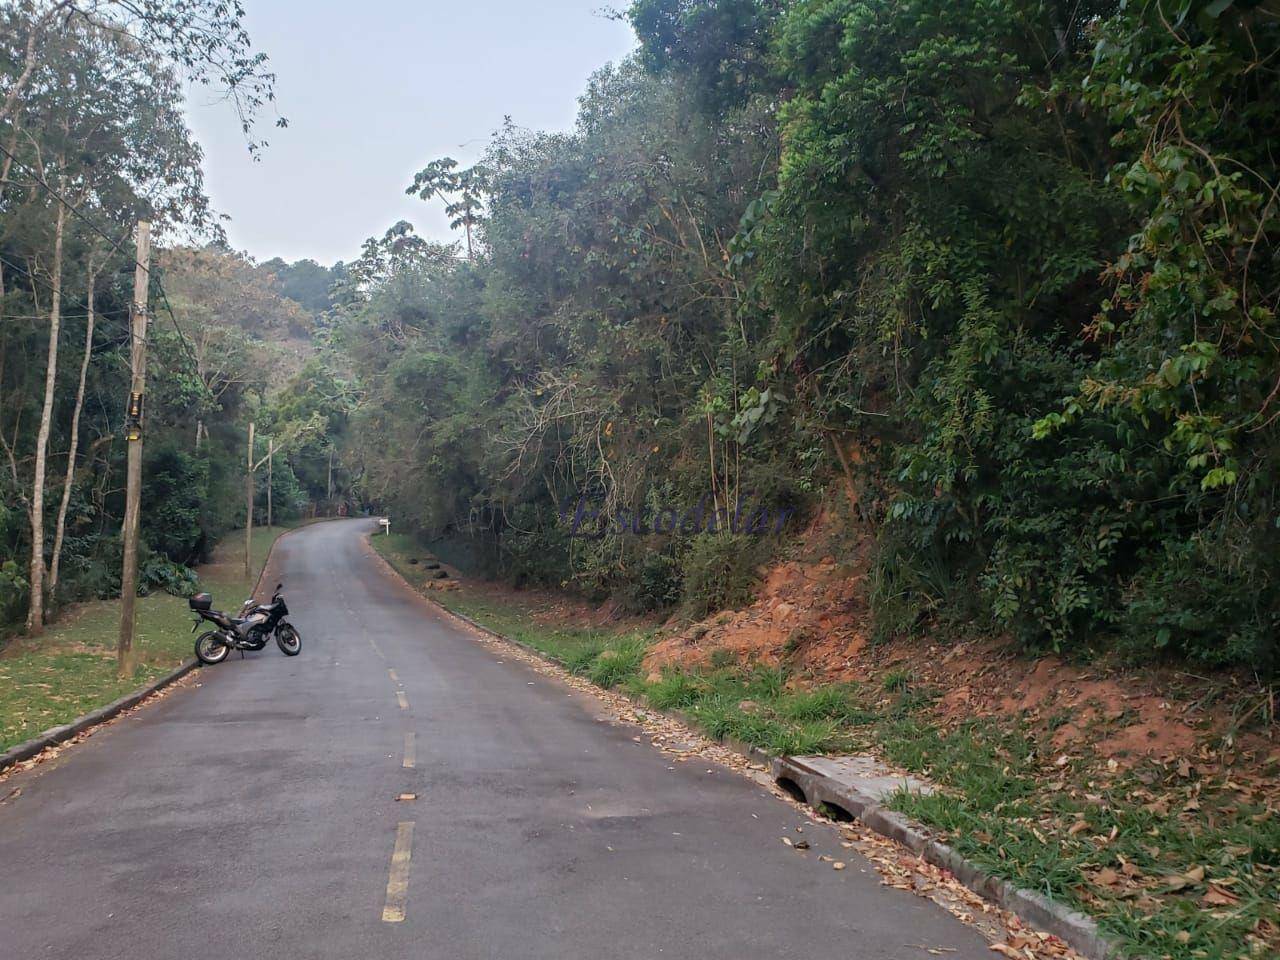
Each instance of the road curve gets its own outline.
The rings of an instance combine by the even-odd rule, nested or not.
[[[779,843],[800,821],[795,810],[740,775],[700,762],[675,763],[619,725],[599,722],[581,696],[516,661],[504,660],[425,605],[367,554],[361,541],[370,521],[350,520],[304,527],[278,543],[276,560],[305,650],[288,659],[273,648],[200,672],[200,687],[183,690],[101,731],[51,764],[9,778],[3,792],[23,791],[0,808],[0,957],[25,958],[239,960],[544,958],[548,959],[853,957],[862,960],[919,960],[934,955],[970,960],[991,956],[983,938],[932,903],[889,888],[825,826],[805,830],[814,848],[802,856]],[[850,861],[843,872],[816,861],[822,851]]]

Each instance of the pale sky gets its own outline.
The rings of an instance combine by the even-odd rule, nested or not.
[[[439,201],[428,204],[404,194],[416,171],[432,159],[448,154],[463,163],[475,160],[508,114],[518,126],[563,131],[572,127],[578,98],[595,69],[625,56],[635,44],[629,25],[605,18],[610,0],[478,0],[468,3],[437,0],[246,0],[248,27],[256,48],[267,53],[276,76],[277,110],[290,121],[286,129],[274,129],[272,113],[263,116],[258,135],[270,140],[259,161],[251,160],[232,108],[196,88],[190,99],[190,123],[206,152],[206,187],[217,210],[232,217],[226,226],[231,244],[261,260],[311,258],[325,264],[357,257],[362,242],[403,218],[413,223],[421,234],[439,240],[453,239]]]

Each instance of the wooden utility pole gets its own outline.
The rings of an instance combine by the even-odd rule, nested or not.
[[[246,520],[244,566],[246,580],[252,579],[252,559],[251,561],[254,494],[254,471],[255,465],[253,461],[255,429],[254,423],[250,421],[248,429],[248,439],[246,469]]]
[[[333,450],[331,446],[328,461],[328,488],[326,506],[326,511],[331,513],[332,509],[333,491]]]
[[[122,592],[121,617],[117,651],[117,667],[120,677],[130,677],[133,671],[132,645],[135,625],[135,609],[137,593],[137,561],[139,534],[141,482],[142,478],[143,424],[148,306],[150,238],[150,222],[140,220],[137,225],[134,297],[131,312],[131,383],[126,416],[127,460],[125,513],[122,532],[123,545]]]
[[[269,438],[269,443],[267,465],[268,469],[267,496],[267,526],[270,528],[273,524],[273,505],[272,492],[273,472],[274,438]]]

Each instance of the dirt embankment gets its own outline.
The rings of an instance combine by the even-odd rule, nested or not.
[[[1090,753],[1125,766],[1144,759],[1178,763],[1203,757],[1207,750],[1223,762],[1279,763],[1273,695],[1237,675],[1198,676],[1175,669],[1142,670],[1102,664],[1075,665],[1055,656],[1031,657],[1002,639],[953,643],[931,636],[873,644],[867,595],[870,537],[852,538],[844,531],[840,562],[827,552],[835,536],[830,519],[819,517],[800,541],[818,545],[817,559],[783,559],[763,572],[757,600],[743,609],[721,612],[695,624],[668,623],[670,632],[654,646],[645,663],[652,672],[671,665],[696,668],[733,662],[789,666],[797,684],[850,681],[880,683],[891,674],[909,676],[912,684],[936,692],[935,714],[942,725],[982,716],[1017,718],[1027,723],[1045,749]]]
[[[651,678],[670,665],[690,670],[754,664],[788,667],[794,686],[846,682],[880,685],[891,675],[907,678],[914,689],[931,691],[935,698],[929,710],[942,727],[980,717],[1023,722],[1047,756],[1049,752],[1085,755],[1126,768],[1141,761],[1261,769],[1280,763],[1274,696],[1238,674],[1194,675],[1178,668],[1142,669],[1102,663],[1075,664],[1053,656],[1032,657],[1002,638],[957,642],[940,635],[873,643],[867,582],[872,544],[870,532],[851,531],[829,516],[819,516],[793,545],[792,555],[763,569],[755,602],[741,609],[719,612],[692,624],[675,615],[659,626],[658,639],[644,661]],[[483,593],[527,610],[536,622],[569,627],[629,630],[645,624],[641,618],[623,616],[612,604],[596,607],[556,591],[520,590],[485,583]]]

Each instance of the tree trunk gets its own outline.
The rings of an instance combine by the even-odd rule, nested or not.
[[[90,363],[95,323],[95,297],[96,269],[91,259],[88,266],[86,306],[86,326],[85,343],[71,425],[64,484],[58,514],[48,584],[48,597],[51,602],[55,602],[59,576],[60,557],[64,541],[66,517],[73,485],[78,445],[78,431],[85,393],[87,371]]]
[[[855,508],[858,506],[858,495],[849,452],[844,448],[835,432],[828,430],[828,437],[833,447],[842,471],[846,493],[851,506]]]
[[[273,524],[273,496],[272,492],[273,474],[274,439],[269,440],[268,462],[267,485],[267,527],[270,528]]]
[[[58,203],[55,223],[54,254],[51,282],[50,322],[44,399],[36,446],[30,518],[32,535],[31,540],[30,601],[26,627],[29,634],[36,635],[42,632],[44,624],[44,490],[48,444],[55,398],[62,277],[62,252],[65,215],[65,207]]]

